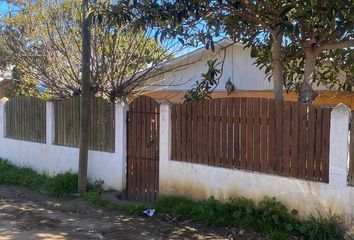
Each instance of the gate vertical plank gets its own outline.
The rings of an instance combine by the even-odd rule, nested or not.
[[[233,147],[235,143],[234,142],[234,138],[233,133],[234,135],[233,128],[234,123],[233,125],[234,120],[233,115],[233,100],[232,98],[228,98],[227,101],[227,150],[228,148],[227,157],[227,167],[229,168],[233,168],[234,162],[234,155],[233,151],[234,147]]]
[[[329,179],[329,148],[330,140],[329,142],[330,136],[330,126],[331,110],[329,109],[324,109],[323,112],[323,116],[322,139],[322,166],[321,177],[321,181],[328,183]]]
[[[221,153],[220,134],[221,126],[220,122],[221,118],[221,109],[220,107],[221,103],[221,99],[216,99],[215,105],[215,119],[214,123],[215,133],[214,139],[215,146],[214,144],[215,160],[215,166],[221,166]]]
[[[247,126],[246,121],[246,100],[245,98],[241,98],[241,122],[240,126],[241,132],[241,145],[240,149],[241,151],[241,155],[240,168],[242,169],[246,169],[247,163],[247,157],[246,159],[247,154],[246,141],[247,137],[246,133]]]
[[[291,128],[291,106],[290,102],[284,102],[283,105],[283,127],[282,138],[283,136],[282,145],[283,143],[282,152],[282,172],[283,176],[290,176],[290,158],[291,140],[290,142],[291,136],[290,130]]]
[[[221,155],[221,161],[222,167],[227,167],[228,163],[227,162],[227,102],[225,98],[223,99],[221,99],[221,152],[220,157]]]
[[[241,109],[240,104],[240,100],[239,98],[235,98],[234,100],[233,98],[233,122],[234,126],[233,130],[234,144],[234,150],[233,148],[234,156],[233,167],[237,169],[240,165],[240,111]]]
[[[261,117],[260,124],[261,124],[260,129],[260,168],[261,172],[267,172],[267,154],[268,134],[268,101],[265,99],[261,99],[260,104]]]
[[[215,148],[215,138],[214,134],[215,116],[215,100],[210,100],[209,111],[209,138],[208,136],[209,142],[209,159],[208,161],[209,165],[214,166],[215,166],[215,158],[216,160],[214,148]]]
[[[184,162],[185,161],[187,160],[186,155],[187,142],[186,139],[186,126],[187,128],[186,121],[186,104],[182,104],[181,107],[181,144],[181,158]]]
[[[253,145],[254,167],[253,169],[258,172],[261,170],[260,161],[260,99],[257,98],[253,100],[253,109],[254,129],[254,140]]]
[[[299,111],[299,148],[298,155],[299,159],[298,164],[298,177],[301,178],[305,178],[306,176],[306,171],[305,173],[306,165],[306,146],[307,138],[306,140],[307,126],[307,108],[308,106],[304,104],[300,104]]]
[[[203,144],[203,162],[204,164],[208,164],[209,160],[209,153],[208,148],[209,150],[208,139],[208,134],[209,116],[209,101],[204,101],[202,102],[203,106]]]
[[[197,105],[197,163],[203,163],[203,145],[202,147],[203,141],[203,107],[202,102],[198,102]]]
[[[268,99],[269,107],[269,129],[268,156],[268,164],[267,162],[268,168],[268,173],[273,173],[275,172],[275,168],[274,163],[275,165],[275,158],[274,160],[275,154],[275,142],[276,144],[275,137],[275,132],[276,128],[275,115],[276,115],[275,110],[275,100],[271,99],[269,101]]]
[[[176,106],[176,114],[177,118],[176,131],[176,158],[179,160],[181,160],[182,156],[181,155],[182,148],[181,147],[181,140],[182,142],[181,135],[181,125],[182,127],[181,120],[182,116],[181,115],[181,105],[179,104],[177,105]]]
[[[297,103],[291,103],[291,117],[292,115],[291,124],[291,176],[293,177],[297,177],[298,175],[298,171],[297,167],[299,162],[298,155],[299,147],[298,149],[299,141],[299,104]]]
[[[321,171],[320,166],[321,168],[321,161],[322,155],[321,157],[322,149],[322,141],[321,143],[322,136],[322,125],[323,112],[322,108],[318,107],[317,106],[316,113],[315,140],[315,162],[314,160],[315,166],[315,172],[314,176],[315,176],[314,180],[319,181],[320,181],[321,177]]]
[[[277,174],[282,175],[282,161],[283,135],[283,102],[279,100],[275,100],[276,112],[276,121],[275,126],[276,124],[275,131],[275,135],[276,133],[275,140],[275,171]]]
[[[198,140],[198,107],[197,103],[192,103],[192,107],[193,111],[192,113],[193,121],[193,125],[192,146],[193,159],[192,161],[193,163],[197,163],[198,161]]]
[[[316,108],[310,104],[309,109],[309,113],[308,128],[307,135],[308,133],[307,154],[307,158],[306,156],[307,162],[307,168],[306,175],[308,180],[314,180],[314,168],[315,164],[314,163],[315,143],[315,138],[316,134],[315,130],[316,112]]]
[[[246,169],[251,170],[254,168],[253,153],[254,141],[253,143],[254,138],[253,133],[253,124],[254,126],[253,117],[253,99],[247,98],[246,99],[246,119],[247,117],[246,123],[247,127],[246,144],[247,151],[246,164]]]
[[[171,156],[172,160],[176,160],[177,159],[176,152],[177,148],[176,137],[176,127],[177,123],[176,114],[177,110],[176,109],[176,104],[175,104],[171,106],[171,129],[172,143],[171,141],[172,147],[171,151],[172,149]]]

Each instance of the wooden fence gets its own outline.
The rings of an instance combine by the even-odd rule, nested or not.
[[[34,97],[20,96],[16,96],[7,101],[5,105],[5,114],[6,118],[5,129],[5,137],[10,138],[29,141],[38,142],[46,142],[46,103],[39,99]]]
[[[114,126],[115,116],[114,103],[110,103],[103,99],[91,97],[90,101],[91,107],[90,127],[89,138],[89,149],[101,151],[114,152],[115,140],[115,135]],[[72,147],[78,147],[80,139],[80,97],[73,97],[73,98],[54,102],[55,126],[55,131],[54,144]]]
[[[242,169],[285,176],[289,176],[303,179],[328,182],[329,169],[329,148],[330,114],[331,110],[315,106],[283,101],[251,98],[225,98],[186,104],[177,104],[172,107],[172,159],[176,160],[210,165],[220,167]]]

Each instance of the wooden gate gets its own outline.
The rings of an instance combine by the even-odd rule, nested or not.
[[[154,202],[157,198],[159,182],[159,105],[153,98],[142,96],[136,99],[130,104],[130,108],[127,117],[127,134],[128,138],[127,155],[127,198],[130,200],[137,201]]]

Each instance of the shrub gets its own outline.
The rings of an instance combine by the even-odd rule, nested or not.
[[[306,239],[313,240],[325,240],[344,239],[344,236],[345,232],[343,226],[342,228],[343,224],[341,218],[336,215],[333,215],[323,216],[319,211],[317,216],[311,215],[308,219],[303,222],[303,227],[305,231],[304,235]]]
[[[242,198],[233,199],[228,203],[227,204],[227,211],[232,214],[231,219],[233,225],[240,226],[247,229],[253,229],[256,227],[257,223],[257,213],[256,209],[255,204],[252,200],[241,197]]]
[[[78,175],[76,174],[72,174],[71,172],[67,172],[65,173],[60,173],[52,177],[47,179],[46,186],[46,191],[47,189],[49,195],[55,197],[66,198],[70,197],[73,193],[77,193]]]
[[[163,196],[158,198],[155,204],[155,207],[157,211],[169,214],[174,216],[178,216],[191,217],[191,212],[194,206],[195,206],[195,202],[192,200],[188,199],[184,197],[168,196]]]

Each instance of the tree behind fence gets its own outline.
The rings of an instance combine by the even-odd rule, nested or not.
[[[38,98],[25,96],[16,96],[7,101],[5,105],[5,115],[6,119],[5,126],[5,137],[10,138],[29,141],[46,143],[46,103]]]
[[[91,109],[90,129],[89,140],[89,149],[101,151],[114,152],[115,139],[114,122],[114,103],[110,103],[103,99],[91,97],[90,101]],[[55,135],[54,144],[72,147],[79,147],[80,127],[80,97],[74,97],[66,100],[58,101],[54,102],[55,122]]]
[[[328,182],[329,154],[330,109],[292,102],[281,101],[270,99],[242,98],[225,98],[186,104],[177,104],[172,107],[172,159],[221,167],[241,169],[267,173],[271,173],[283,176],[290,176],[303,179]]]

